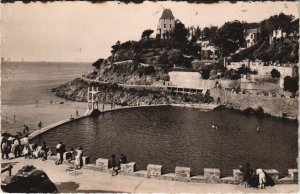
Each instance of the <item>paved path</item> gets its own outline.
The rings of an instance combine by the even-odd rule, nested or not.
[[[13,164],[13,169],[12,174],[15,174],[18,169],[25,165],[33,165],[40,169],[44,170],[52,181],[56,184],[60,192],[135,192],[140,193],[151,192],[177,193],[181,192],[198,193],[205,193],[210,192],[217,193],[239,192],[262,193],[298,193],[298,185],[294,184],[290,185],[276,185],[273,187],[268,187],[262,190],[252,189],[244,189],[242,185],[219,184],[190,183],[171,181],[167,181],[150,179],[127,176],[121,176],[121,175],[112,177],[111,174],[99,172],[83,169],[74,171],[71,166],[65,165],[55,165],[53,161],[43,161],[36,159],[32,159],[16,158],[18,159],[6,160],[2,160],[1,165],[2,167],[8,164]],[[1,178],[2,180],[7,173],[3,173]]]

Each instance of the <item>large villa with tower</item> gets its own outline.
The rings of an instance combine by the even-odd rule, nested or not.
[[[173,15],[171,10],[169,9],[164,9],[161,17],[160,17],[157,29],[157,37],[164,39],[169,38],[169,35],[171,31],[175,28],[175,19]]]

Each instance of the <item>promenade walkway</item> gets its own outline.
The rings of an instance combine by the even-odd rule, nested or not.
[[[61,165],[55,165],[53,161],[43,161],[36,159],[26,159],[22,158],[1,161],[1,166],[3,167],[9,164],[13,164],[12,174],[14,175],[23,165],[33,165],[39,169],[44,170],[52,181],[56,184],[60,192],[114,192],[125,192],[148,193],[158,192],[169,193],[178,193],[182,192],[197,193],[236,193],[240,192],[247,193],[245,192],[254,193],[298,193],[298,185],[294,184],[286,185],[277,185],[260,190],[256,189],[244,189],[243,185],[221,184],[195,183],[190,183],[171,181],[167,181],[150,179],[127,176],[121,176],[121,175],[112,177],[110,173],[104,173],[85,169],[75,170],[77,171],[72,170],[70,165],[65,164]],[[2,180],[9,174],[5,173],[1,175]]]

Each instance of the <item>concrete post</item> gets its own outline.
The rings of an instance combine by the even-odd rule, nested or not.
[[[148,178],[155,177],[159,177],[162,173],[162,165],[160,165],[148,164],[147,169],[147,176]]]
[[[221,179],[220,178],[220,170],[215,168],[204,168],[204,178],[209,181],[213,181]]]

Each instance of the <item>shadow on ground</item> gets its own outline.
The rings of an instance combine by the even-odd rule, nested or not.
[[[79,184],[71,181],[72,182],[63,182],[56,184],[57,188],[58,188],[58,192],[63,193],[122,193],[122,191],[117,191],[101,190],[76,190],[79,188]]]
[[[63,193],[72,192],[76,192],[76,189],[79,188],[79,184],[74,182],[64,182],[56,184],[56,186],[58,190],[58,192]]]

